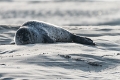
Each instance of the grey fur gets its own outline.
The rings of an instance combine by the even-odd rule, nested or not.
[[[93,41],[92,40],[87,38],[79,37],[73,34],[68,31],[58,27],[55,25],[44,22],[38,21],[29,21],[25,23],[17,30],[17,31],[15,35],[15,44],[20,45],[28,44],[39,43],[46,43],[61,42],[73,42],[71,41],[78,43],[91,45],[92,44],[87,44],[89,43],[93,43]],[[29,35],[25,37],[26,34],[30,34]],[[83,41],[78,40],[80,39]],[[20,37],[21,35],[22,37],[22,38]],[[89,42],[87,43],[85,42]],[[25,34],[22,34],[23,33]]]

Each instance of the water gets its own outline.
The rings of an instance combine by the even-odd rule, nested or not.
[[[66,25],[64,26],[92,26],[97,25],[101,26],[106,25],[112,25],[110,26],[120,25],[120,2],[116,0],[111,0],[107,1],[107,0],[102,1],[98,0],[35,0],[37,1],[29,0],[22,1],[18,0],[1,0],[0,5],[0,24],[22,24],[27,21],[30,20],[39,20],[44,21],[58,25],[62,26]]]

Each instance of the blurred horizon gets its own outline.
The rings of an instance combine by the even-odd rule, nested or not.
[[[22,24],[27,21],[30,20],[36,20],[43,21],[58,25],[63,26],[99,26],[108,25],[113,26],[120,25],[120,2],[117,0],[23,0],[0,0],[0,25],[5,24],[10,24],[8,25],[17,24]]]

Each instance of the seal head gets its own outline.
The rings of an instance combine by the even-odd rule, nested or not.
[[[18,45],[32,44],[37,43],[52,43],[55,41],[51,39],[48,35],[43,29],[39,29],[39,30],[34,27],[31,27],[27,26],[29,27],[25,26],[21,26],[17,31],[14,38],[15,44]]]
[[[32,36],[30,32],[27,28],[21,28],[16,32],[15,36],[16,34],[15,39],[15,41],[17,45],[19,45],[31,43],[31,36]]]

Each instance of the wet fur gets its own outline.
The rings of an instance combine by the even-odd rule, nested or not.
[[[91,39],[83,37],[77,36],[73,34],[68,31],[58,27],[55,25],[43,22],[37,21],[29,21],[25,23],[24,23],[17,31],[15,35],[15,44],[20,45],[28,44],[39,43],[46,43],[61,42],[73,42],[82,44],[91,45],[95,45],[95,44]],[[26,34],[29,34],[29,36],[26,36]],[[28,41],[28,42],[25,41],[29,40]],[[23,37],[20,37],[21,36]]]

